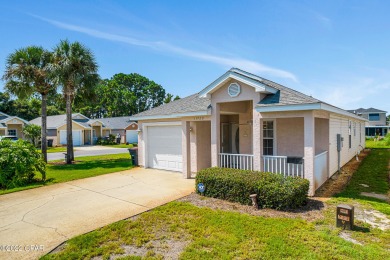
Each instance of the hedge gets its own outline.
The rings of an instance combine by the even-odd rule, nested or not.
[[[198,194],[197,184],[204,183],[205,189],[204,196],[222,199],[247,205],[252,205],[250,194],[257,194],[257,200],[259,207],[263,208],[286,209],[292,209],[302,206],[306,201],[309,188],[309,181],[298,177],[285,177],[281,174],[269,173],[236,169],[222,168],[215,167],[204,169],[197,173],[196,180],[196,190]]]

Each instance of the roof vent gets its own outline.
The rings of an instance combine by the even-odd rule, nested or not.
[[[240,94],[241,88],[240,90],[240,85],[237,83],[233,83],[229,85],[228,89],[228,93],[230,97],[236,97]]]

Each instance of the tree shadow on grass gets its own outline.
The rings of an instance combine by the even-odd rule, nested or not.
[[[128,167],[132,166],[130,159],[112,159],[110,160],[86,161],[76,161],[76,163],[72,164],[65,164],[57,165],[59,164],[51,165],[50,164],[50,168],[54,170],[89,170],[97,168],[113,168],[124,167]]]

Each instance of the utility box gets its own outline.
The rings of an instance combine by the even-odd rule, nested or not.
[[[336,226],[338,227],[342,227],[343,229],[352,230],[354,225],[354,206],[342,204],[341,204],[337,206],[336,217]]]
[[[342,134],[337,134],[336,141],[337,139],[337,151],[340,152],[342,148],[344,139],[341,135]]]

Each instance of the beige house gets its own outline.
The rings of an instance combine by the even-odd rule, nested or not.
[[[6,114],[2,112],[0,112],[0,136],[15,136],[22,139],[24,138],[22,130],[23,130],[24,125],[28,124],[28,121],[25,120],[15,116],[11,116]]]
[[[76,146],[87,145],[91,145],[96,143],[97,138],[106,136],[110,134],[111,129],[98,119],[90,119],[83,115],[78,113],[72,115],[72,130],[73,144]],[[66,118],[65,114],[61,115],[49,116],[47,118],[47,139],[53,139],[53,146],[59,146],[66,145],[67,141]],[[41,119],[43,118],[39,117],[30,121],[31,124],[41,125]]]
[[[139,134],[139,164],[144,167],[162,169],[181,172],[185,178],[189,178],[201,169],[214,166],[255,170],[280,173],[286,175],[307,178],[311,183],[309,195],[313,195],[316,190],[343,165],[356,155],[365,146],[364,129],[366,120],[356,115],[281,85],[241,70],[233,68],[224,74],[198,93],[190,96],[135,115],[132,119],[138,120]]]
[[[120,134],[122,143],[131,142],[131,143],[138,142],[138,136],[137,132],[138,126],[136,122],[130,121],[130,117],[118,117],[99,119],[91,119],[79,113],[72,114],[72,131],[73,143],[75,146],[88,145],[94,145],[99,137],[105,137],[111,134],[115,135]],[[66,145],[67,141],[66,120],[66,116],[64,113],[63,115],[47,116],[47,139],[53,139],[53,146],[57,146]],[[31,124],[41,125],[41,117],[39,117],[30,121]]]

